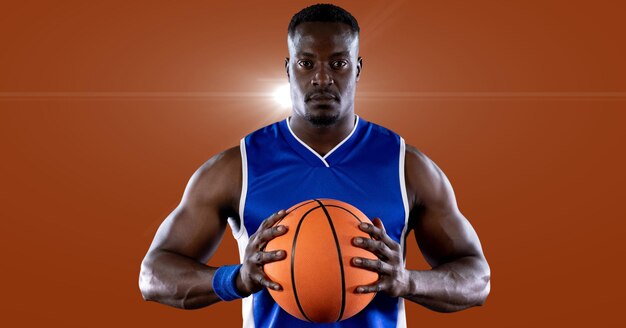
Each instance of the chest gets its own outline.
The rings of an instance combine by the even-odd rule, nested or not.
[[[280,153],[280,159],[275,162],[267,159],[261,163],[248,162],[247,193],[244,207],[243,220],[247,230],[250,234],[257,230],[261,222],[279,209],[286,209],[297,203],[314,198],[330,198],[344,201],[358,208],[371,219],[377,217],[382,220],[390,237],[399,242],[405,223],[402,189],[398,158],[394,153],[384,156],[370,152],[348,156],[340,163],[329,167],[308,165],[305,161],[299,160],[297,154],[287,154],[288,149]]]

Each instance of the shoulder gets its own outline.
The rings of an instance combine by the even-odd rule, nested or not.
[[[240,150],[240,146],[235,146],[227,149],[215,155],[202,164],[196,172],[200,177],[204,177],[218,173],[227,173],[237,171],[236,166],[241,167]]]
[[[385,155],[393,155],[397,154],[397,151],[402,149],[403,138],[396,132],[382,125],[359,118],[359,127],[356,131],[358,140],[365,141],[365,145],[370,148],[373,148]]]
[[[407,167],[409,162],[413,168],[419,169],[423,169],[421,170],[427,169],[434,164],[431,159],[427,157],[424,153],[417,148],[412,145],[406,144],[406,155]]]
[[[448,202],[453,199],[452,189],[447,178],[441,169],[426,155],[414,146],[406,145],[405,160],[405,173],[407,189],[407,195],[409,199],[410,208],[422,206],[434,206]]]
[[[367,131],[371,133],[374,133],[378,135],[382,135],[392,137],[398,140],[399,142],[400,138],[399,134],[388,128],[379,124],[373,122],[367,121],[359,116],[359,120],[363,122]]]
[[[215,155],[203,163],[194,173],[191,177],[185,191],[183,198],[184,202],[216,203],[223,207],[230,207],[237,209],[240,196],[242,176],[241,155],[239,145],[225,150]]]
[[[260,143],[266,142],[270,139],[274,139],[278,138],[280,134],[281,124],[285,124],[285,120],[281,120],[265,126],[258,129],[248,134],[244,138],[246,144],[253,143],[262,142]]]

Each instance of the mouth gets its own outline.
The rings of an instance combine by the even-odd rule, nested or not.
[[[308,101],[321,102],[325,102],[336,101],[337,99],[333,94],[329,93],[314,93],[316,94],[312,94],[307,100]]]

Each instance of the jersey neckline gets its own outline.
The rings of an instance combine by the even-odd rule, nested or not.
[[[329,168],[332,164],[336,164],[335,160],[339,160],[339,155],[344,152],[344,148],[346,148],[348,143],[351,144],[357,131],[364,122],[356,113],[355,116],[355,123],[351,132],[341,141],[327,153],[323,157],[299,138],[297,136],[293,131],[289,123],[291,116],[288,117],[283,120],[280,125],[284,135],[290,145],[312,164],[316,166],[322,165]]]

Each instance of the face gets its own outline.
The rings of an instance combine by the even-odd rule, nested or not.
[[[296,28],[293,36],[289,36],[288,43],[290,58],[286,59],[285,66],[290,84],[290,89],[294,115],[304,119],[317,126],[326,126],[333,125],[342,118],[353,115],[354,109],[354,100],[356,85],[360,75],[363,60],[358,55],[358,36],[352,33],[350,26],[342,23],[314,22],[300,23]]]

